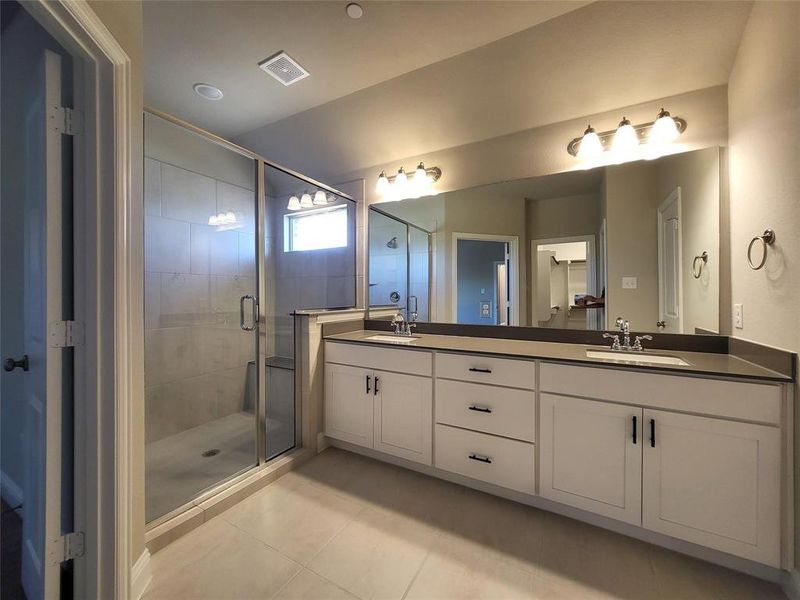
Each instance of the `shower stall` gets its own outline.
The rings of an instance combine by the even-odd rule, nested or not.
[[[432,234],[425,229],[372,206],[369,210],[369,225],[368,229],[369,241],[368,265],[369,281],[369,305],[371,309],[394,308],[403,312],[406,316],[416,312],[418,321],[431,321],[431,313]]]
[[[145,270],[144,277],[145,365],[145,439],[146,517],[150,524],[162,522],[258,466],[301,445],[295,377],[295,312],[301,309],[351,308],[355,306],[355,202],[348,196],[166,115],[149,112],[145,113]]]

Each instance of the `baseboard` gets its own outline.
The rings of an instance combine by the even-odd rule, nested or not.
[[[321,452],[330,446],[329,441],[327,437],[324,433],[320,432],[317,436],[317,453]]]
[[[150,582],[152,577],[150,565],[150,554],[149,550],[145,549],[132,567],[131,572],[131,596],[132,600],[140,600]]]
[[[784,571],[781,583],[783,591],[790,600],[800,600],[800,573],[796,568],[789,571]]]
[[[15,483],[5,472],[0,471],[0,494],[5,501],[12,507],[17,507],[23,503],[23,489]]]

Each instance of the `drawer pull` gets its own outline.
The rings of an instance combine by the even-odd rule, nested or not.
[[[491,458],[474,453],[473,453],[468,456],[469,459],[488,464],[491,464],[492,462]]]
[[[474,405],[468,407],[468,410],[484,413],[492,413],[492,409],[491,408]]]
[[[470,372],[483,373],[490,374],[492,373],[491,369],[486,368],[482,368],[470,367],[469,370]]]

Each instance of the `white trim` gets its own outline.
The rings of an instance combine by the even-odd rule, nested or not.
[[[85,0],[34,0],[23,4],[36,20],[72,54],[75,68],[83,74],[84,86],[74,91],[84,108],[85,128],[76,153],[76,233],[75,237],[76,319],[85,324],[85,343],[75,351],[75,448],[75,527],[85,533],[85,556],[75,560],[75,596],[129,599],[131,591],[131,564],[132,494],[130,458],[132,454],[130,389],[132,361],[130,349],[133,316],[130,310],[132,243],[140,237],[131,218],[131,60]]]
[[[149,550],[145,549],[134,564],[131,570],[131,587],[130,598],[133,600],[140,600],[144,593],[152,578],[151,567],[150,561],[151,557]]]
[[[511,303],[511,326],[518,326],[520,322],[520,312],[521,308],[520,295],[519,243],[519,237],[506,235],[453,232],[451,244],[451,312],[451,322],[457,323],[458,293],[457,257],[458,240],[491,241],[504,242],[509,244],[510,263],[512,275],[509,279],[510,283],[510,290],[509,299]]]
[[[23,504],[24,496],[22,488],[9,476],[4,472],[0,470],[0,494],[2,497],[10,507],[14,508]]]

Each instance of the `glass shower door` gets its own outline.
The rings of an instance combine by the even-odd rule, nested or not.
[[[257,324],[255,303],[258,287],[256,251],[256,161],[159,117],[147,113],[145,120],[145,333],[146,487],[146,516],[149,523],[190,502],[209,489],[257,464],[256,440],[257,374]]]
[[[369,218],[369,306],[373,308],[394,307],[405,311],[407,307],[409,262],[408,247],[408,229],[405,223],[371,208]]]

